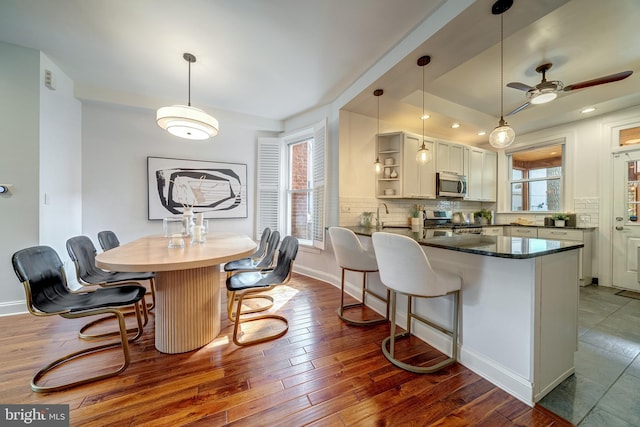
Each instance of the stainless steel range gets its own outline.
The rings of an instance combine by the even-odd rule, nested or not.
[[[452,223],[452,211],[448,210],[425,210],[423,214],[424,224],[424,228],[427,230],[436,230],[441,233],[426,233],[424,234],[441,235],[464,234],[482,234],[482,228],[480,225],[469,223]]]

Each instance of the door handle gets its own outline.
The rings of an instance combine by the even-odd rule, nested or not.
[[[621,226],[617,226],[614,228],[618,231],[620,231],[624,229],[625,228]]]

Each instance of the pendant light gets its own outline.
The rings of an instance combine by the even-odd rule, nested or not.
[[[499,124],[491,133],[489,139],[490,145],[496,148],[504,148],[510,145],[515,140],[515,132],[505,121],[503,117],[503,91],[504,81],[503,48],[503,14],[513,5],[513,0],[499,0],[492,6],[492,13],[495,15],[500,15],[500,25],[501,31],[500,40],[501,82],[500,80],[501,114]]]
[[[385,92],[381,89],[376,89],[373,93],[377,98],[377,122],[376,145],[376,159],[374,163],[374,166],[376,174],[380,174],[383,168],[379,158],[378,149],[379,151],[379,135],[380,131],[379,127],[380,119],[380,97]]]
[[[425,72],[424,66],[430,63],[430,56],[423,56],[418,59],[417,63],[422,69],[422,114],[421,118],[422,122],[422,144],[419,148],[416,155],[416,161],[419,163],[424,165],[432,160],[432,154],[425,144],[425,121],[428,117],[425,113]]]
[[[189,63],[188,96],[188,105],[175,105],[166,107],[162,107],[157,110],[157,123],[161,128],[178,137],[195,140],[204,140],[218,135],[218,121],[213,117],[201,110],[191,106],[190,98],[191,64],[196,62],[196,57],[189,53],[184,53],[183,58]]]

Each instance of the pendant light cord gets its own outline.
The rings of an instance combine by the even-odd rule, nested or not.
[[[504,79],[504,75],[503,52],[503,38],[504,40],[503,33],[503,14],[500,15],[501,21],[501,31],[500,35],[501,41],[500,46],[501,68],[500,94],[501,100],[501,122],[505,121],[504,120],[503,115],[503,111],[504,95],[503,97],[504,85],[503,83]]]
[[[191,106],[190,97],[190,90],[191,74],[191,70],[190,72],[191,66],[191,61],[189,60],[187,60],[188,64],[188,106]]]

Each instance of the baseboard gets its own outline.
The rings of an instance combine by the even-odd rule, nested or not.
[[[12,301],[10,302],[0,303],[0,316],[5,316],[21,314],[28,313],[28,309],[27,309],[25,301]]]

